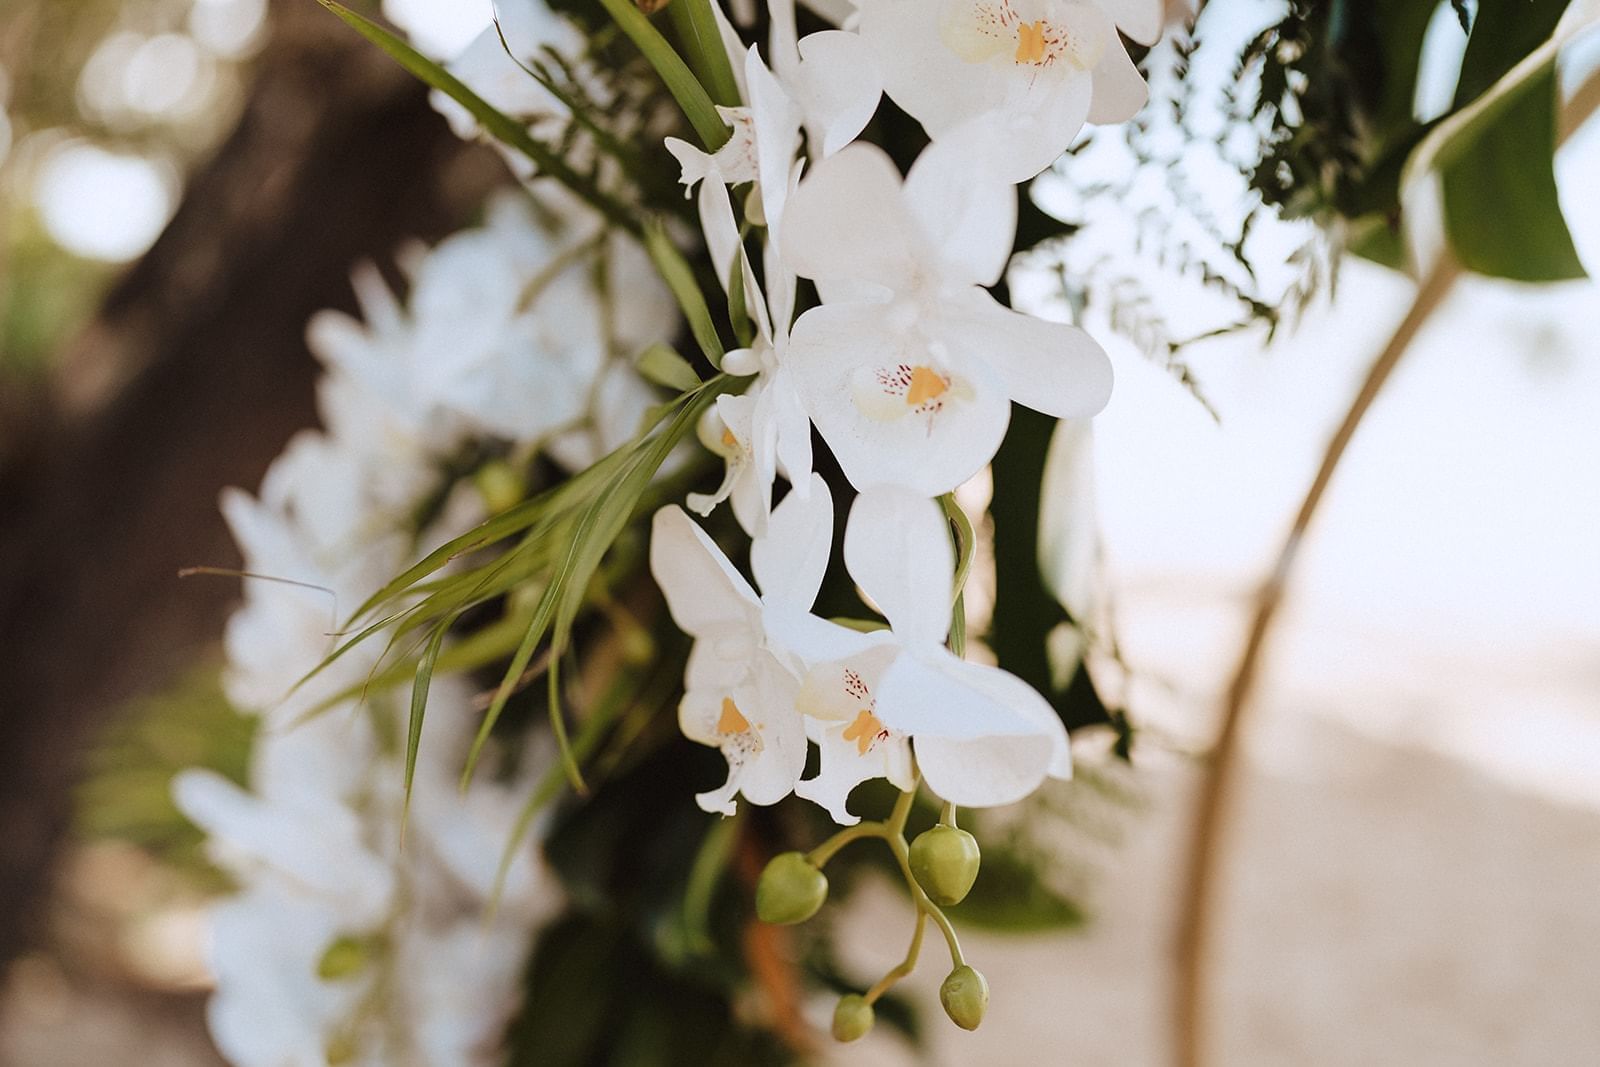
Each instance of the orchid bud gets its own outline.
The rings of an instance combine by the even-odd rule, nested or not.
[[[980,851],[977,840],[969,833],[956,827],[940,824],[922,833],[909,846],[909,862],[917,882],[933,902],[941,906],[956,905],[967,896],[977,876],[980,865]]]
[[[473,480],[490,514],[498,514],[521,502],[525,497],[527,490],[525,479],[513,466],[502,460],[493,460],[478,469]]]
[[[841,998],[836,1007],[833,1018],[831,1031],[834,1038],[841,1042],[849,1042],[857,1040],[871,1030],[875,1020],[874,1007],[860,994],[849,994]]]
[[[792,851],[777,855],[768,863],[759,880],[756,892],[756,908],[759,918],[764,922],[787,925],[806,921],[818,911],[827,897],[828,883],[825,875],[808,861],[803,853]]]
[[[975,1030],[982,1022],[988,1003],[988,988],[986,980],[979,971],[969,965],[962,965],[951,972],[941,985],[940,1000],[947,1014],[956,1025],[966,1030]]]

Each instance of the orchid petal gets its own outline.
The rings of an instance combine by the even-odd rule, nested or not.
[[[831,554],[833,526],[833,503],[826,484],[820,475],[812,475],[805,494],[793,490],[772,512],[765,536],[754,540],[751,549],[751,567],[765,603],[787,603],[809,610],[821,587]]]
[[[884,80],[871,49],[858,34],[841,31],[822,31],[800,39],[798,47],[802,62],[795,77],[795,88],[817,153],[824,158],[831,156],[855,139],[877,111]]]
[[[803,497],[810,491],[813,460],[810,421],[800,396],[794,386],[792,376],[781,366],[773,375],[768,387],[774,397],[774,416],[777,432],[777,455],[780,468],[795,490]]]
[[[797,320],[789,346],[789,366],[805,408],[852,484],[863,490],[878,485],[900,485],[931,497],[955,489],[982,468],[997,451],[1010,417],[1004,385],[981,360],[948,367],[935,357],[940,348],[913,331],[893,334],[895,309],[858,303],[821,306],[808,311]],[[944,393],[936,410],[910,405],[911,392],[894,386],[919,367],[945,376]]]
[[[872,0],[861,7],[860,36],[872,48],[884,80],[885,92],[899,107],[921,123],[933,139],[972,117],[996,110],[1005,102],[1006,82],[1002,74],[986,64],[969,63],[956,54],[943,39],[940,28],[940,4],[934,0]]]
[[[915,274],[921,244],[916,239],[919,229],[904,200],[900,175],[886,153],[872,145],[854,144],[816,165],[798,187],[787,208],[788,224],[782,252],[787,267],[798,275],[823,281],[832,279],[855,280],[894,286]]]
[[[1059,418],[1089,417],[1101,411],[1109,400],[1113,384],[1112,366],[1102,347],[1084,331],[1072,325],[1051,322],[1005,308],[986,293],[975,289],[940,318],[939,335],[958,351],[983,361],[1000,379],[1008,396],[1021,405]]]
[[[1088,121],[1097,124],[1109,124],[1123,122],[1133,117],[1144,105],[1148,98],[1148,86],[1133,63],[1121,41],[1113,33],[1102,58],[1092,71],[1093,89]]]
[[[1045,778],[1050,754],[1049,746],[1042,738],[1031,736],[984,737],[959,740],[919,735],[914,744],[918,765],[930,789],[944,800],[967,807],[992,807],[1020,801],[1036,790]]]
[[[1027,710],[997,696],[981,683],[975,687],[962,662],[945,649],[931,649],[918,654],[901,654],[889,666],[877,688],[875,714],[887,728],[916,737],[938,737],[959,740],[987,737],[1038,736],[1045,739],[1046,763],[1050,754],[1049,736]]]
[[[854,825],[861,820],[847,809],[849,794],[861,783],[874,778],[887,777],[904,791],[913,786],[910,751],[905,737],[889,738],[873,745],[863,753],[856,741],[843,736],[851,727],[842,723],[824,728],[819,741],[820,767],[817,777],[800,781],[794,788],[795,794],[822,806],[840,826]]]
[[[776,602],[763,605],[762,624],[769,645],[796,656],[807,665],[825,664],[846,661],[878,647],[893,644],[893,638],[889,631],[881,630],[864,633],[815,616],[795,605],[785,602]],[[806,714],[819,714],[808,708]]]
[[[788,192],[790,170],[799,146],[800,110],[761,59],[755,47],[751,46],[744,60],[755,139],[758,174],[763,210],[771,240],[779,241]]]
[[[981,161],[994,158],[997,150],[992,124],[981,120],[960,127],[954,134],[927,147],[910,170],[904,188],[907,203],[932,246],[938,249],[945,278],[988,287],[998,280],[1010,259],[1017,227],[1017,192],[1011,183],[988,176]]]
[[[1121,31],[1135,41],[1146,46],[1153,45],[1160,38],[1164,22],[1166,5],[1164,0],[1096,0]]]
[[[669,505],[657,511],[653,519],[650,552],[651,570],[664,595],[673,619],[683,631],[697,637],[722,625],[745,622],[758,601],[754,591],[710,538],[679,507]]]
[[[862,492],[852,506],[843,542],[844,561],[851,576],[889,621],[898,639],[908,645],[940,645],[950,626],[955,555],[948,526],[936,502],[905,489],[882,487]]]

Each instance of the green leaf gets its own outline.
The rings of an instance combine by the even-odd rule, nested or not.
[[[546,175],[559,181],[597,209],[615,226],[636,234],[640,227],[627,207],[601,192],[595,184],[575,171],[558,155],[532,137],[523,125],[494,108],[443,67],[419,53],[399,37],[335,0],[316,0],[323,6],[393,58],[405,69],[431,87],[445,93],[464,107],[491,136],[523,153]]]
[[[711,8],[711,0],[675,0],[668,6],[668,12],[678,36],[701,82],[715,103],[729,107],[739,106],[742,102],[727,51]]]
[[[729,275],[728,315],[735,339],[739,347],[750,347],[756,334],[747,303],[747,291],[744,283],[745,251],[742,243],[737,247]]]
[[[1560,209],[1553,174],[1558,97],[1553,65],[1562,45],[1593,16],[1579,16],[1575,7],[1562,19],[1565,4],[1556,0],[1485,0],[1480,6],[1464,60],[1457,95],[1459,110],[1437,125],[1408,158],[1401,181],[1402,196],[1411,201],[1421,180],[1435,168],[1442,174],[1446,234],[1461,265],[1480,273],[1526,281],[1552,281],[1584,276]]]
[[[707,150],[714,151],[727,141],[731,132],[718,113],[712,99],[687,65],[649,20],[637,8],[631,0],[600,0],[621,29],[634,43],[656,71],[694,128]]]
[[[337,938],[329,944],[317,963],[316,975],[324,981],[337,981],[354,976],[364,969],[384,947],[381,937],[345,935]]]
[[[686,360],[672,347],[663,343],[656,343],[645,349],[636,362],[636,368],[643,377],[656,384],[679,391],[691,390],[701,385],[701,379]]]
[[[673,293],[688,322],[691,332],[702,351],[714,367],[720,367],[724,349],[705,298],[696,281],[691,267],[671,241],[661,223],[654,220],[645,227],[643,242],[660,275]]]
[[[400,825],[400,839],[404,842],[417,759],[431,681],[445,636],[453,619],[448,618],[436,624],[423,654],[418,663],[412,690],[405,757],[404,784],[404,795]]]
[[[1472,150],[1443,171],[1445,227],[1457,260],[1467,269],[1486,275],[1530,282],[1560,281],[1586,276],[1560,208],[1554,172],[1558,91],[1554,69],[1547,69],[1522,97],[1509,105],[1496,123],[1477,138]]]

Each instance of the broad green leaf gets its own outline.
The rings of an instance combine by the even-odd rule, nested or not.
[[[623,32],[631,39],[655,70],[690,122],[708,151],[714,151],[725,143],[731,134],[706,90],[670,44],[631,0],[600,0]]]
[[[1553,173],[1557,95],[1553,69],[1560,50],[1574,35],[1600,21],[1600,3],[1580,0],[1569,7],[1554,0],[1486,0],[1480,7],[1464,59],[1457,99],[1460,109],[1436,126],[1408,158],[1401,180],[1402,199],[1413,204],[1428,173],[1438,170],[1442,175],[1446,232],[1461,264],[1480,273],[1529,281],[1559,280],[1584,274],[1559,209]]]
[[[491,136],[523,153],[546,175],[559,181],[597,209],[614,225],[633,233],[639,230],[638,222],[628,208],[600,191],[593,182],[576,172],[558,155],[532,137],[523,125],[494,108],[443,67],[419,53],[398,36],[335,0],[316,1],[392,57],[405,69],[431,87],[445,93],[464,107]]]
[[[1463,267],[1481,274],[1529,282],[1542,282],[1581,278],[1585,274],[1560,208],[1554,174],[1557,88],[1554,69],[1548,69],[1506,107],[1496,122],[1476,138],[1473,148],[1442,171],[1446,230],[1454,254]]]

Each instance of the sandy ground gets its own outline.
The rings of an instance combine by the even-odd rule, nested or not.
[[[1423,752],[1380,745],[1324,720],[1307,720],[1305,739],[1322,758],[1292,774],[1252,770],[1243,789],[1229,870],[1216,982],[1218,1065],[1430,1065],[1560,1067],[1600,1062],[1600,813],[1518,794],[1462,763]],[[1127,821],[1126,845],[1103,870],[1093,924],[1081,935],[1028,938],[967,937],[969,957],[990,977],[993,1006],[981,1031],[965,1035],[934,1016],[935,1054],[918,1059],[887,1042],[838,1052],[834,1064],[1017,1064],[1154,1065],[1168,1063],[1167,986],[1188,805],[1197,777],[1193,767],[1170,766],[1143,774],[1149,810]],[[886,891],[878,904],[858,915],[848,935],[866,974],[902,952],[899,905]],[[932,1005],[941,971],[936,958],[912,983]]]

